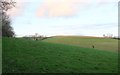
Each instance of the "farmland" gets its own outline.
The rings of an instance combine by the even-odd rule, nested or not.
[[[90,48],[92,48],[92,45],[94,45],[96,49],[101,50],[116,51],[118,51],[118,40],[114,39],[106,38],[95,37],[83,36],[53,36],[53,37],[43,41],[45,42],[49,42],[53,43],[66,44],[76,46]]]
[[[3,52],[2,50],[3,56],[3,61],[2,59],[3,65],[3,73],[104,73],[116,73],[118,70],[117,65],[118,67],[118,54],[116,49],[117,41],[112,39],[103,39],[95,38],[87,39],[86,37],[86,44],[85,42],[85,38],[73,37],[56,37],[52,38],[49,38],[45,40],[41,41],[30,40],[14,38],[3,38],[3,42],[2,40],[3,46]],[[89,44],[94,44],[96,48],[90,48]],[[103,48],[101,44],[103,41],[105,44]],[[100,46],[99,48],[98,46],[98,41]],[[105,43],[107,42],[108,40],[108,43]],[[88,45],[87,43],[88,40]],[[110,48],[108,48],[109,46]],[[108,50],[110,49],[110,51]],[[76,42],[77,41],[79,42]]]

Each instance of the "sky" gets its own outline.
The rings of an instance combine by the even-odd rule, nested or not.
[[[89,36],[103,36],[103,34],[113,34],[114,36],[118,36],[118,0],[14,0],[18,3],[16,3],[16,7],[8,11],[7,14],[10,15],[12,23],[11,23],[17,36],[33,35],[36,33],[40,34],[41,35],[47,36],[64,35],[75,35],[82,36],[80,35]]]

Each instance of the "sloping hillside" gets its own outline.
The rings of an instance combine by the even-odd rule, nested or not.
[[[93,44],[95,49],[103,50],[114,51],[118,51],[118,40],[114,39],[106,38],[97,37],[83,36],[54,36],[51,38],[49,38],[45,40],[42,41],[46,42],[55,43],[64,44],[76,46],[88,48],[92,48],[92,46]]]
[[[7,38],[3,38],[3,73],[104,73],[102,72],[108,73],[108,72],[112,73],[117,72],[118,60],[117,61],[118,57],[117,52],[112,52],[99,50],[95,49],[87,48],[83,48],[76,46],[65,45],[61,44],[57,44],[49,43],[41,41],[37,41],[21,39]]]

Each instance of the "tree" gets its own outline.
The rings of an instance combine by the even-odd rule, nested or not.
[[[15,2],[11,0],[0,0],[0,35],[1,33],[3,37],[13,37],[14,36],[14,32],[12,27],[11,26],[11,22],[9,17],[6,13],[8,10],[14,7],[15,7]]]
[[[103,36],[104,37],[106,37],[104,33]]]

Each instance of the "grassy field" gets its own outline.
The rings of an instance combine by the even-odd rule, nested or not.
[[[2,72],[2,40],[0,36],[0,75]]]
[[[118,40],[114,39],[106,38],[90,37],[84,36],[55,36],[53,37],[42,41],[46,42],[57,43],[62,44],[66,44],[76,46],[88,48],[92,48],[92,45],[96,46],[95,47],[95,49],[103,50],[114,51],[118,51]]]
[[[3,73],[104,73],[113,73],[118,71],[118,67],[117,69],[118,63],[118,56],[117,52],[113,51],[100,50],[89,48],[85,48],[77,46],[71,45],[67,45],[68,41],[67,39],[67,42],[63,42],[66,44],[55,44],[53,43],[41,41],[37,41],[21,39],[7,38],[3,38],[3,52],[2,50],[3,56]],[[57,43],[56,40],[60,39],[62,38],[52,38],[44,41],[50,41],[54,39],[55,41]],[[72,41],[70,37],[70,41],[68,42]],[[91,40],[89,39],[88,41],[91,41],[92,39]],[[102,40],[106,40],[107,39],[102,39]],[[108,39],[108,41],[112,41],[110,40]],[[78,40],[77,37],[76,40]],[[100,41],[98,42],[101,42],[101,39]],[[74,43],[74,42],[75,41],[71,42]]]

